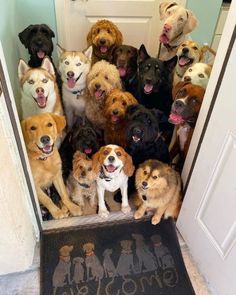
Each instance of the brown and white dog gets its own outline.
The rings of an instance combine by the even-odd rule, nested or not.
[[[82,213],[81,208],[72,202],[67,193],[62,176],[61,159],[55,144],[57,137],[61,133],[65,126],[65,117],[47,113],[43,113],[29,117],[28,117],[21,122],[21,125],[25,142],[36,190],[40,205],[41,204],[47,208],[53,217],[53,218],[58,219],[68,216],[67,211],[69,210],[73,216],[81,215]],[[64,205],[68,210],[62,210],[54,204],[51,198],[43,191],[52,185],[53,183]]]
[[[160,19],[163,23],[162,31],[160,37],[160,43],[165,46],[162,46],[159,58],[162,60],[168,60],[175,56],[177,51],[177,47],[185,40],[188,39],[188,33],[192,32],[197,25],[197,20],[193,13],[182,6],[173,1],[165,1],[160,4],[159,9]]]
[[[169,117],[169,122],[177,126],[177,135],[174,143],[172,147],[170,152],[172,159],[179,153],[181,156],[181,160],[184,161],[186,157],[192,136],[201,106],[204,97],[205,91],[202,87],[181,81],[175,87],[173,91],[173,95],[174,101],[172,105],[171,113]]]
[[[190,40],[186,40],[179,46],[176,54],[177,56],[177,63],[174,70],[173,83],[173,88],[182,79],[187,69],[200,61],[202,57],[202,52],[201,48],[197,42]]]
[[[192,66],[188,68],[184,75],[182,79],[182,81],[187,82],[189,82],[195,85],[198,85],[205,89],[206,89],[208,83],[212,68],[212,65],[211,65],[204,63],[197,63]]]
[[[56,81],[55,72],[52,64],[49,58],[45,57],[43,60],[41,67],[35,68],[31,68],[21,59],[18,66],[18,74],[20,82],[21,90],[21,97],[22,117],[24,118],[41,113],[53,113],[59,115],[63,115],[63,111],[61,101],[61,99]]]
[[[99,209],[98,213],[101,218],[108,218],[109,212],[106,207],[104,197],[105,191],[114,192],[119,189],[121,190],[122,200],[121,209],[123,213],[127,213],[131,211],[128,201],[128,196],[127,192],[128,186],[128,179],[133,173],[135,168],[134,167],[131,156],[125,152],[123,148],[119,146],[110,144],[102,147],[100,149],[92,158],[94,163],[94,167],[95,173],[100,173],[96,180],[97,184],[98,200]]]

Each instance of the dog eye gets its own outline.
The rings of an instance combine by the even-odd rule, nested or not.
[[[151,120],[149,119],[148,118],[147,122],[150,126],[151,123]]]
[[[122,104],[124,106],[128,105],[127,104],[126,101],[123,101]]]
[[[108,76],[106,74],[105,79],[108,80]]]
[[[179,20],[181,22],[185,21],[184,20],[183,17],[180,17]]]
[[[82,64],[80,62],[76,64],[76,66],[80,66]]]
[[[90,167],[89,166],[88,171],[92,171],[92,168]]]
[[[82,168],[83,170],[83,166],[79,166],[80,171]]]
[[[117,152],[116,154],[119,158],[121,156],[121,152]]]
[[[156,179],[157,179],[157,176],[154,176],[151,178]]]
[[[193,48],[194,50],[198,50],[198,47],[194,46]]]
[[[191,98],[191,102],[193,103],[197,103],[198,102],[196,97],[195,96]]]
[[[100,29],[97,29],[97,34],[101,33],[100,32]]]
[[[115,103],[117,99],[118,98],[113,98],[112,103]]]
[[[108,34],[111,34],[111,30],[109,29],[107,29]]]
[[[30,129],[31,130],[33,131],[37,129],[35,126],[31,126]]]
[[[143,173],[145,174],[143,175],[147,175],[147,171],[145,169]]]
[[[52,127],[53,125],[50,121],[47,125],[47,127]]]
[[[47,83],[48,81],[48,79],[44,78],[42,81],[43,83]]]
[[[67,65],[69,65],[69,61],[67,61],[63,62]]]
[[[183,45],[182,43],[182,47],[185,47],[186,46],[185,42]]]
[[[108,149],[107,151],[106,149],[103,154],[106,155],[110,154],[109,153]]]
[[[131,50],[129,48],[127,51],[128,54],[131,54]]]
[[[34,80],[31,79],[29,80],[28,81],[29,84],[34,84]]]
[[[204,78],[204,75],[202,74],[197,75],[201,78]]]
[[[192,72],[192,69],[191,68],[187,71]]]

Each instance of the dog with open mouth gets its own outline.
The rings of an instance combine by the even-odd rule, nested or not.
[[[104,60],[101,60],[93,65],[87,77],[87,92],[85,108],[85,114],[88,119],[96,128],[104,130],[106,126],[106,118],[104,114],[104,107],[106,99],[113,89],[122,89],[120,77],[117,68],[113,65]]]
[[[68,51],[64,49],[57,45],[57,47],[59,58],[59,70],[63,84],[62,85],[62,99],[66,117],[67,121],[67,131],[70,131],[72,127],[75,122],[78,115],[82,115],[84,113],[85,105],[85,95],[86,81],[87,75],[90,70],[91,65],[92,47],[90,46],[85,52],[75,51]]]
[[[68,195],[63,181],[62,174],[61,159],[55,143],[58,136],[66,126],[65,116],[60,116],[50,113],[44,113],[28,117],[21,122],[21,125],[30,164],[37,194],[40,204],[47,208],[54,219],[60,219],[68,216],[68,210],[74,217],[82,214],[81,208],[71,201]],[[63,204],[62,208],[57,207],[52,200],[44,191],[52,185],[54,185],[60,197]]]
[[[25,118],[36,114],[50,112],[59,115],[63,114],[61,99],[56,81],[54,69],[52,64],[49,58],[45,57],[42,62],[41,66],[37,68],[32,68],[27,65],[21,58],[18,66],[18,76],[20,81],[21,93],[21,97],[22,117]]]
[[[101,147],[99,151],[93,155],[92,159],[94,163],[94,170],[98,175],[96,182],[97,183],[98,201],[99,210],[98,213],[100,217],[105,218],[109,217],[109,212],[106,207],[105,202],[105,191],[114,192],[120,188],[122,198],[121,201],[121,209],[124,214],[128,213],[131,209],[128,202],[128,178],[133,175],[134,167],[131,156],[120,146],[110,144],[105,146]]]
[[[101,19],[103,20],[98,20],[91,28],[87,35],[87,41],[88,47],[91,46],[93,47],[92,61],[92,65],[98,61],[103,60],[101,59],[108,61],[108,62],[112,62],[112,55],[113,51],[117,46],[121,45],[123,41],[123,37],[122,34],[118,28],[113,22],[106,19]]]

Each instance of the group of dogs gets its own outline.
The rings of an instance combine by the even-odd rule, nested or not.
[[[105,191],[115,192],[115,199],[121,202],[121,210],[125,213],[130,211],[128,197],[137,189],[139,199],[138,208],[133,217],[140,219],[149,208],[155,209],[152,221],[153,225],[159,223],[161,217],[177,217],[181,202],[181,183],[179,173],[170,166],[171,161],[178,153],[184,161],[204,95],[212,66],[201,62],[203,52],[201,47],[195,42],[187,39],[186,34],[193,30],[197,22],[192,12],[173,2],[162,2],[160,6],[160,19],[164,21],[160,42],[167,52],[161,53],[163,57],[151,57],[142,43],[139,49],[132,46],[123,44],[122,34],[114,23],[108,20],[98,20],[91,28],[87,36],[88,47],[83,52],[67,50],[58,45],[59,65],[57,70],[52,60],[53,42],[54,32],[46,25],[31,25],[19,34],[20,40],[28,50],[30,57],[28,64],[21,59],[18,68],[21,92],[22,120],[21,124],[38,197],[41,204],[48,209],[52,217],[56,219],[83,214],[84,199],[88,198],[91,206],[97,206],[98,196],[98,214],[105,219],[109,214],[104,197]],[[60,205],[54,203],[47,190],[53,184],[62,201]]]

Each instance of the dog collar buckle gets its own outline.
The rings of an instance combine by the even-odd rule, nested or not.
[[[79,99],[79,95],[80,96],[84,94],[84,89],[80,89],[82,90],[73,91],[71,92],[75,95],[77,95],[77,99]]]

